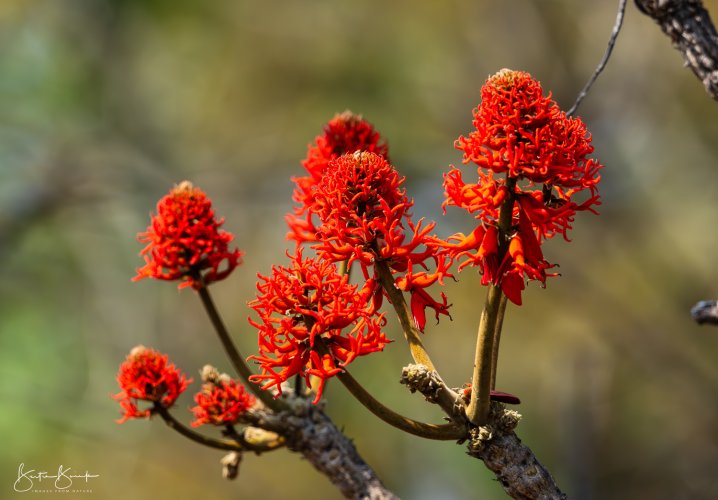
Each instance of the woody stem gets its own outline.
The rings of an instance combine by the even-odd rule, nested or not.
[[[413,326],[411,311],[401,291],[395,285],[391,271],[385,261],[377,259],[374,264],[380,283],[387,294],[396,312],[403,330],[404,335],[409,345],[410,351],[415,363],[424,365],[431,371],[436,371],[428,353],[424,347],[417,329]]]
[[[482,312],[478,330],[473,373],[471,398],[466,411],[468,419],[476,425],[484,425],[488,419],[490,404],[490,391],[495,379],[495,373],[501,325],[503,321],[503,315],[501,305],[503,293],[499,284],[489,284],[485,304]],[[507,250],[509,236],[513,215],[513,209],[515,198],[514,192],[517,178],[507,177],[505,187],[507,191],[507,195],[500,208],[498,227],[498,237],[499,241],[498,260],[500,264]]]
[[[233,366],[241,378],[264,405],[276,412],[282,411],[283,407],[281,401],[273,399],[272,395],[268,392],[261,389],[249,380],[252,372],[246,363],[232,340],[216,307],[206,286],[202,286],[198,291],[199,296],[213,326]]]
[[[198,433],[185,426],[180,422],[161,404],[156,402],[153,408],[153,412],[160,415],[168,426],[190,440],[208,447],[225,450],[236,451],[243,451],[244,449],[239,443],[233,440],[215,439]]]

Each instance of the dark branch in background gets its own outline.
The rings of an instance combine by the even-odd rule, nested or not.
[[[634,0],[639,10],[656,21],[663,31],[671,40],[675,48],[681,52],[685,62],[702,82],[707,92],[713,99],[718,100],[718,35],[710,17],[701,0]]]
[[[705,300],[697,303],[691,310],[691,317],[699,324],[709,324],[718,325],[718,301],[714,300]]]
[[[614,46],[622,25],[626,7],[627,0],[619,0],[618,10],[615,23],[609,39],[607,47],[603,57],[596,68],[593,74],[580,92],[574,104],[567,112],[567,116],[573,116],[581,102],[585,98],[598,77],[605,68],[613,50]]]

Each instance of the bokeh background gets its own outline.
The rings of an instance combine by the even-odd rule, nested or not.
[[[230,370],[195,295],[164,282],[129,282],[140,262],[135,234],[145,228],[156,200],[178,181],[190,179],[209,193],[247,257],[231,279],[212,287],[218,304],[243,352],[251,354],[257,342],[246,320],[256,274],[285,259],[284,214],[290,210],[291,176],[301,174],[300,160],[326,120],[347,108],[364,115],[389,141],[391,157],[416,201],[414,214],[438,220],[443,236],[469,227],[470,219],[454,211],[442,216],[442,172],[462,158],[451,144],[469,128],[485,77],[504,67],[530,71],[568,109],[602,54],[615,16],[616,2],[555,0],[339,2],[329,1],[1,0],[0,15],[0,497],[10,497],[18,466],[53,471],[61,464],[100,475],[83,498],[202,498],[333,499],[339,492],[297,455],[283,451],[259,457],[247,456],[234,483],[220,478],[220,452],[195,446],[156,421],[115,424],[120,408],[112,399],[117,367],[131,347],[141,343],[162,350],[192,376],[208,361]],[[520,434],[573,499],[716,499],[718,488],[718,329],[694,325],[687,311],[698,300],[718,296],[718,108],[654,24],[629,4],[625,25],[608,67],[579,111],[593,133],[596,155],[604,162],[601,216],[579,214],[570,244],[551,240],[545,253],[564,276],[550,279],[545,290],[531,283],[523,306],[508,309],[497,385],[522,397]],[[326,391],[329,412],[392,490],[406,499],[505,498],[493,476],[455,444],[423,441],[387,427],[350,398],[337,383]],[[457,387],[470,378],[475,329],[484,294],[476,274],[468,273],[446,287],[455,319],[428,327],[425,341],[445,379]],[[384,351],[354,362],[351,372],[381,400],[417,419],[439,421],[440,413],[396,383],[409,354],[400,340]],[[177,415],[188,422],[191,390],[178,402]],[[401,339],[393,321],[388,334]],[[718,14],[718,0],[705,3]]]

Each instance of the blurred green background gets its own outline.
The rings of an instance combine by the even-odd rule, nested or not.
[[[0,497],[12,496],[18,465],[51,471],[61,465],[98,474],[85,498],[206,498],[335,499],[339,492],[298,456],[284,451],[245,459],[236,482],[220,478],[219,452],[194,446],[157,421],[116,424],[120,408],[112,399],[117,367],[131,347],[140,343],[163,350],[190,376],[208,361],[230,370],[195,295],[164,282],[129,282],[140,262],[135,234],[147,226],[149,212],[174,183],[188,178],[208,192],[247,257],[231,279],[213,286],[214,295],[243,352],[251,354],[256,345],[245,304],[253,295],[255,275],[284,260],[284,214],[290,210],[291,176],[301,174],[300,160],[325,121],[347,108],[364,115],[389,139],[391,157],[417,202],[413,214],[439,220],[441,235],[469,228],[470,219],[454,211],[441,215],[441,173],[461,159],[452,142],[469,128],[484,78],[504,67],[530,71],[567,109],[602,55],[615,15],[616,1],[337,1],[1,0],[0,11],[0,315]],[[593,133],[596,155],[604,162],[601,217],[579,214],[570,244],[557,240],[547,244],[546,258],[561,265],[562,277],[550,279],[545,290],[531,283],[522,306],[507,311],[498,387],[521,396],[524,419],[517,431],[573,499],[690,499],[718,497],[718,329],[694,325],[687,311],[698,300],[718,296],[718,108],[654,24],[629,4],[625,25],[607,69],[579,111]],[[387,427],[352,400],[338,384],[330,384],[326,393],[329,412],[391,489],[406,499],[505,498],[493,476],[455,444],[422,441]],[[470,378],[475,329],[484,293],[475,274],[466,273],[446,287],[455,320],[428,327],[425,340],[446,381],[457,387]],[[440,413],[396,383],[408,352],[399,340],[383,353],[356,360],[351,372],[381,400],[420,420],[439,421]],[[192,390],[180,399],[177,415],[188,422]],[[389,335],[399,338],[394,320]],[[716,0],[705,3],[718,13]]]

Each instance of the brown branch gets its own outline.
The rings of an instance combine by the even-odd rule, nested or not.
[[[653,19],[671,40],[675,48],[681,52],[685,62],[702,82],[707,92],[713,99],[718,100],[718,35],[708,12],[703,5],[702,0],[634,0],[640,11]]]
[[[199,444],[213,448],[225,450],[238,451],[244,451],[245,449],[241,444],[233,440],[217,439],[202,435],[185,426],[174,417],[165,407],[158,403],[153,406],[153,413],[159,415],[170,428],[176,431],[185,437]]]
[[[548,471],[538,460],[530,448],[522,444],[514,430],[520,419],[520,415],[512,410],[507,410],[503,404],[492,402],[486,424],[481,426],[475,426],[463,417],[469,433],[467,446],[469,455],[480,460],[494,473],[508,495],[518,499],[565,499],[566,495],[561,491]],[[452,396],[437,373],[421,365],[409,365],[403,369],[401,382],[412,391],[422,393],[429,402],[439,405],[454,422],[464,414],[464,402],[462,398]]]
[[[287,397],[286,401],[288,409],[279,413],[274,413],[264,410],[253,410],[244,415],[244,420],[250,424],[276,433],[284,437],[287,448],[292,451],[300,453],[320,472],[324,474],[347,498],[381,500],[393,500],[398,498],[385,487],[371,467],[364,462],[351,441],[340,431],[323,411],[321,404],[313,405],[306,399],[298,397]]]
[[[705,300],[697,303],[691,310],[691,317],[699,324],[709,324],[718,325],[718,301],[714,300]]]

